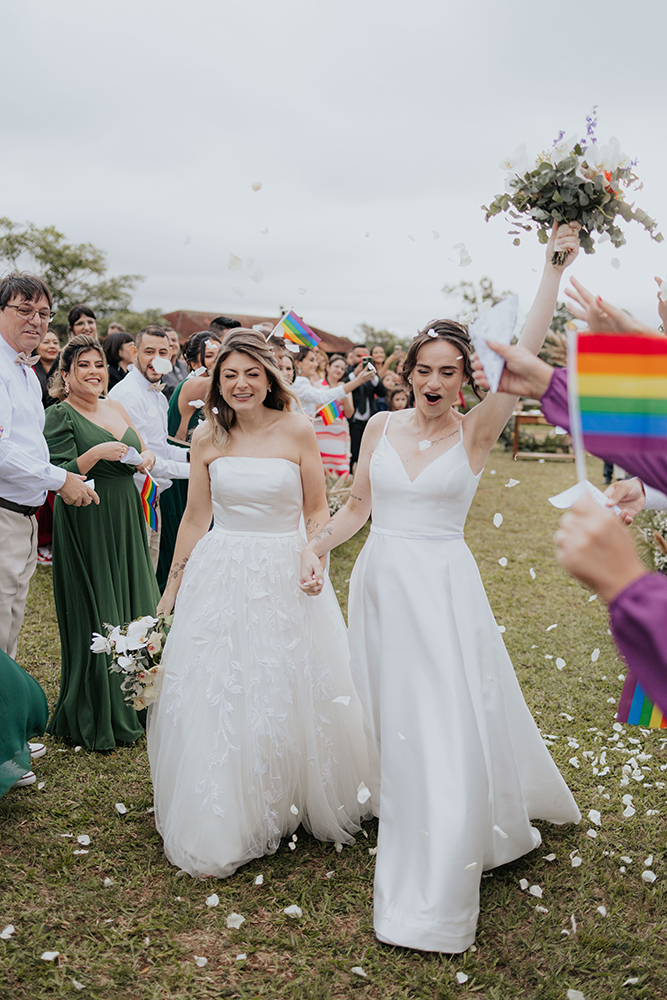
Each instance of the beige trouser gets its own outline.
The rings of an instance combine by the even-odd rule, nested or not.
[[[0,507],[0,646],[10,657],[15,658],[19,633],[24,619],[25,607],[30,581],[36,566],[38,529],[36,518],[25,516]]]
[[[149,551],[152,565],[155,572],[158,566],[160,546],[161,526],[161,517],[159,503],[158,497],[157,506],[157,515],[158,527],[156,532],[146,523]]]

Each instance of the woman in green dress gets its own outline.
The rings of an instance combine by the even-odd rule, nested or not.
[[[133,480],[135,466],[122,462],[132,447],[142,454],[138,471],[149,472],[155,461],[154,455],[146,450],[122,405],[105,397],[108,381],[106,358],[99,342],[87,336],[76,336],[65,346],[50,393],[60,401],[48,409],[44,431],[53,464],[94,479],[101,504],[88,507],[69,507],[57,496],[54,511],[53,574],[54,595],[61,639],[61,690],[48,731],[91,749],[108,751],[120,743],[132,743],[144,733],[136,711],[124,701],[119,675],[108,671],[108,656],[90,651],[92,632],[104,633],[104,623],[119,625],[155,611],[159,593],[149,557],[146,528],[139,493]]]
[[[190,373],[174,390],[170,398],[168,414],[168,431],[170,443],[188,448],[192,433],[203,418],[203,404],[210,381],[209,372],[217,355],[221,342],[217,334],[210,331],[202,331],[192,335],[185,345],[183,354]],[[171,565],[177,535],[187,502],[188,490],[188,479],[173,480],[170,490],[163,491],[160,500],[161,532],[159,561],[156,573],[160,592],[164,590]]]
[[[43,734],[48,718],[47,699],[40,685],[0,648],[0,797],[19,780],[30,772],[30,750],[28,738]]]

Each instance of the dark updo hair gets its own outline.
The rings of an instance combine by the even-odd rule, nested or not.
[[[80,355],[91,350],[97,351],[104,363],[105,376],[108,378],[107,359],[102,346],[97,339],[86,335],[77,335],[71,339],[61,351],[58,368],[51,381],[49,388],[49,395],[57,400],[62,401],[67,397],[66,387],[63,375],[71,373],[72,369],[76,369]]]
[[[470,356],[473,350],[471,341],[466,328],[462,325],[452,320],[433,320],[426,325],[413,340],[408,350],[401,372],[401,377],[405,386],[409,388],[409,378],[416,365],[419,352],[423,346],[434,341],[443,340],[451,344],[461,353],[463,361],[463,373],[468,382],[478,399],[484,399],[484,393],[477,385],[473,377],[473,371]]]
[[[69,332],[73,331],[74,324],[82,316],[87,316],[96,321],[96,315],[90,307],[84,304],[76,304],[70,311],[68,315],[68,330]]]
[[[132,336],[125,332],[114,332],[106,336],[102,344],[106,357],[109,366],[118,367],[120,360],[120,350],[123,345],[129,343],[134,343]]]
[[[192,334],[183,347],[182,352],[187,365],[190,369],[195,370],[200,367],[205,367],[205,358],[207,341],[210,340],[221,344],[221,339],[213,330],[206,330]]]
[[[299,350],[295,355],[296,362],[300,363],[306,358],[309,353],[315,353],[315,348],[308,346],[302,346]]]
[[[226,359],[233,353],[237,352],[245,354],[264,368],[269,382],[269,390],[262,404],[268,408],[278,410],[291,410],[296,399],[294,394],[284,381],[276,361],[263,336],[255,331],[239,327],[228,334],[217,356],[212,369],[204,409],[205,416],[212,429],[213,443],[223,452],[229,440],[230,432],[236,421],[236,413],[223,397],[220,386],[220,370]]]

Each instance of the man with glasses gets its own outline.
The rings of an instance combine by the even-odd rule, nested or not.
[[[22,624],[30,579],[36,566],[38,529],[35,514],[44,501],[48,490],[56,491],[66,503],[78,506],[100,501],[96,493],[84,484],[85,478],[50,464],[48,447],[43,435],[44,411],[41,402],[41,386],[32,366],[40,359],[34,352],[46,333],[53,314],[51,292],[42,280],[30,274],[13,272],[0,281],[0,647],[14,659],[16,652],[18,635]]]

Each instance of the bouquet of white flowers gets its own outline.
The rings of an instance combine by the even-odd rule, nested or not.
[[[156,617],[144,616],[126,625],[111,626],[105,623],[106,636],[93,632],[91,651],[112,656],[109,671],[125,675],[121,685],[126,702],[138,710],[145,708],[157,699],[159,691],[158,676],[163,647],[173,620],[173,615],[167,616],[161,614]]]
[[[523,220],[526,216],[536,223],[540,242],[547,243],[549,231],[554,221],[561,223],[580,222],[579,240],[586,253],[594,253],[593,233],[599,233],[598,243],[610,240],[617,248],[626,242],[623,232],[615,223],[616,216],[639,222],[656,242],[663,241],[663,235],[656,231],[658,223],[625,199],[623,188],[641,189],[642,185],[634,171],[636,163],[621,151],[618,140],[612,137],[607,145],[599,144],[594,134],[597,123],[595,108],[587,118],[586,137],[578,139],[576,135],[564,141],[562,131],[549,150],[540,154],[531,166],[524,143],[500,166],[508,170],[504,194],[496,196],[489,206],[482,206],[488,220],[494,216],[507,211],[515,246],[520,243],[519,230],[529,231],[534,227]],[[560,250],[552,258],[554,264],[564,264],[566,253]]]

